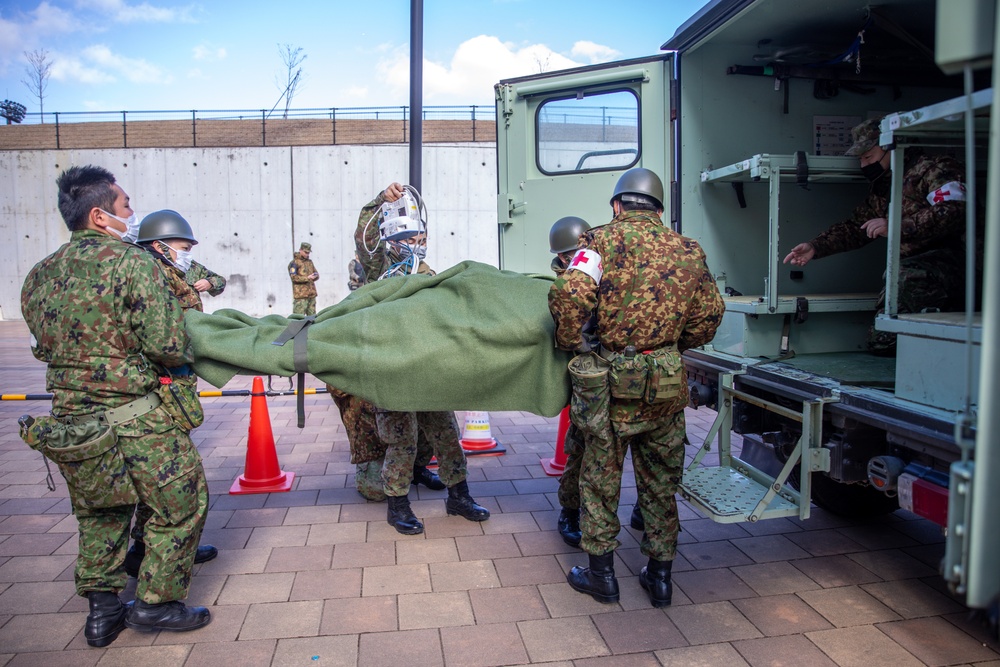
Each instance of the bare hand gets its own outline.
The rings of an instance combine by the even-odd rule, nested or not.
[[[787,264],[790,263],[797,266],[805,266],[808,262],[812,260],[816,252],[814,247],[811,243],[805,242],[795,246],[788,255],[784,258],[783,263]]]
[[[864,230],[869,238],[886,237],[887,235],[888,222],[886,218],[877,218],[869,220],[863,224],[860,229]]]
[[[212,288],[212,284],[206,279],[200,279],[194,283],[192,287],[199,292],[204,292]]]
[[[393,182],[384,190],[384,197],[387,202],[393,202],[402,197],[404,190],[403,186],[399,183]]]
[[[309,278],[314,281],[318,280],[319,276],[318,272],[313,272],[315,273],[310,274]]]

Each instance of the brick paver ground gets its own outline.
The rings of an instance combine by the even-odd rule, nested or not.
[[[0,401],[0,665],[50,665],[407,665],[488,666],[531,664],[595,666],[948,665],[1000,666],[1000,647],[946,590],[936,571],[944,543],[937,527],[902,511],[870,523],[851,522],[816,509],[810,520],[779,519],[752,525],[717,525],[681,502],[682,524],[673,607],[653,610],[636,579],[643,562],[634,530],[623,528],[616,566],[621,588],[621,603],[604,606],[568,588],[564,572],[587,559],[556,534],[557,479],[546,476],[538,461],[553,455],[557,421],[523,413],[490,413],[492,432],[508,450],[504,457],[470,457],[470,490],[494,515],[481,525],[445,515],[443,493],[420,489],[411,494],[415,511],[426,523],[425,535],[401,536],[385,523],[385,504],[366,503],[355,491],[346,437],[332,400],[321,394],[309,398],[306,428],[296,428],[294,398],[270,398],[269,414],[281,468],[297,473],[291,493],[231,496],[228,488],[245,467],[249,398],[205,399],[206,423],[194,432],[210,482],[212,504],[203,541],[220,547],[218,559],[197,567],[189,602],[210,607],[214,622],[195,633],[139,634],[126,629],[109,648],[88,648],[82,635],[87,601],[75,596],[72,581],[77,532],[63,481],[56,473],[57,491],[46,490],[43,460],[18,439],[16,419],[21,413],[47,411],[46,402]],[[27,330],[21,322],[0,322],[0,394],[44,393],[44,367],[29,355]],[[627,471],[620,514],[626,522],[635,498],[634,477]],[[688,410],[690,432],[703,434],[715,413]],[[239,378],[226,388],[249,389],[249,378]]]

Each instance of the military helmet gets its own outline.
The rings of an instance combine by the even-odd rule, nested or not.
[[[137,243],[145,243],[158,240],[175,239],[189,240],[193,245],[198,243],[193,234],[190,224],[176,211],[165,209],[148,214],[142,220],[139,227]]]
[[[590,229],[590,225],[583,219],[575,216],[566,216],[556,221],[552,226],[549,233],[550,251],[556,254],[570,251],[576,249],[579,237],[585,232]]]
[[[884,116],[869,119],[852,128],[852,137],[853,143],[849,149],[843,154],[849,156],[859,157],[879,143],[880,131],[880,122]]]
[[[664,192],[661,180],[653,171],[645,168],[633,168],[622,174],[615,187],[611,200],[612,203],[616,198],[620,198],[624,201],[639,201],[653,199],[659,209],[663,209]],[[638,197],[629,197],[629,195],[637,195]]]

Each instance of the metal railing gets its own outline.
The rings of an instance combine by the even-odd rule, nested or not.
[[[27,113],[21,125],[0,126],[0,149],[24,149],[256,146],[320,145],[370,143],[406,143],[409,139],[410,115],[408,105],[385,107],[338,107],[290,110],[286,113],[257,110],[124,111]],[[491,141],[495,139],[495,108],[489,104],[463,106],[426,106],[422,111],[424,142],[464,142]]]

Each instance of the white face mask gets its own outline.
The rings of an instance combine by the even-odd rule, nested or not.
[[[165,245],[176,253],[176,259],[172,262],[179,270],[186,272],[190,269],[193,259],[193,253],[190,251],[176,249],[164,243]]]
[[[123,234],[117,230],[110,227],[104,228],[112,232],[122,240],[127,243],[133,243],[137,240],[140,223],[135,212],[128,219],[123,219],[102,209],[99,209],[105,214],[126,225],[126,230]]]

